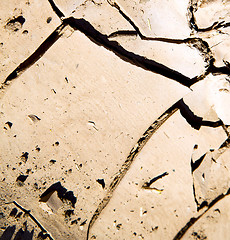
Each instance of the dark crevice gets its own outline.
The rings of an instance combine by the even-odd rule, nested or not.
[[[113,195],[113,193],[129,169],[132,164],[134,160],[145,145],[152,136],[162,125],[169,118],[178,110],[178,109],[175,103],[173,106],[172,106],[163,113],[157,120],[153,122],[140,138],[137,142],[137,143],[131,150],[128,156],[113,179],[107,190],[107,194],[99,204],[92,217],[89,223],[87,233],[87,240],[89,239],[89,236],[90,230],[94,223],[96,221],[100,214],[103,210],[108,204]],[[168,175],[165,173],[161,175]]]
[[[191,160],[191,172],[193,173],[200,165],[204,159],[206,155],[206,153],[199,158],[199,159],[194,162]]]
[[[223,123],[221,120],[217,121],[216,122],[203,120],[203,118],[201,117],[196,116],[191,110],[184,102],[183,99],[182,99],[177,102],[177,106],[180,111],[181,114],[186,120],[190,125],[192,127],[197,130],[199,130],[201,126],[204,126],[211,127],[215,128],[223,125]]]
[[[198,208],[199,204],[197,199],[196,194],[194,182],[193,183],[193,192],[194,198],[197,208]],[[197,210],[198,210],[199,209],[197,209]]]
[[[48,0],[53,10],[57,15],[60,19],[65,17],[65,16],[56,5],[53,0]]]
[[[78,19],[71,17],[63,20],[64,23],[70,25],[73,29],[81,31],[84,34],[93,42],[100,46],[102,46],[111,51],[123,60],[137,66],[149,71],[160,74],[166,77],[174,80],[180,83],[185,86],[190,87],[194,82],[189,78],[176,71],[165,66],[164,65],[154,61],[128,51],[121,46],[120,46],[118,42],[109,40],[108,36],[102,34],[93,27],[89,22],[84,19]]]
[[[179,240],[184,236],[191,226],[192,226],[206,213],[217,203],[225,197],[230,194],[230,187],[227,192],[228,193],[222,194],[221,194],[216,198],[209,204],[205,204],[207,207],[207,209],[197,217],[194,217],[189,220],[186,224],[176,235],[173,239],[174,240]]]
[[[134,30],[120,30],[116,31],[112,33],[109,35],[108,34],[108,38],[111,38],[124,35],[125,36],[136,36],[139,34]]]
[[[152,179],[148,182],[145,182],[142,187],[143,188],[149,188],[151,185],[152,184],[158,180],[168,175],[169,173],[168,172],[164,172],[164,173],[157,176]]]
[[[217,67],[212,64],[211,66],[210,64],[209,71],[210,73],[219,74],[225,74],[230,75],[230,69],[229,65],[224,66],[220,67]]]
[[[224,125],[222,127],[225,132],[228,138],[229,136],[230,138],[230,133],[228,129],[229,125],[222,124]]]
[[[139,34],[140,30],[138,32],[133,30],[120,30],[112,33],[107,37],[110,38],[111,38],[119,36],[139,36],[142,40],[153,41],[158,41],[167,43],[178,44],[188,44],[200,51],[202,55],[212,55],[210,48],[207,42],[202,39],[203,38],[196,37],[181,39],[176,39],[161,37],[150,37],[144,36],[142,33],[141,35]],[[212,56],[210,56],[206,58],[208,59],[212,58]]]
[[[203,79],[210,73],[209,68],[215,61],[214,57],[208,44],[208,43],[201,38],[195,37],[196,38],[176,39],[157,37],[148,37],[143,35],[140,30],[131,18],[122,11],[120,7],[117,3],[112,3],[108,0],[107,1],[111,6],[116,8],[119,12],[130,24],[135,30],[136,31],[130,30],[123,30],[114,32],[109,35],[109,37],[115,37],[119,35],[129,35],[133,36],[134,35],[139,36],[142,40],[155,41],[159,41],[167,43],[178,44],[186,44],[197,49],[200,53],[203,58],[204,58],[204,62],[206,63],[206,67],[205,65],[206,70],[201,76],[197,76],[191,79],[194,83],[198,81]]]
[[[26,70],[42,57],[49,48],[60,38],[62,34],[61,32],[65,26],[63,23],[57,27],[48,37],[35,51],[32,55],[31,55],[16,68],[6,79],[2,84],[0,88],[0,90],[3,89],[4,89],[11,83],[9,82],[16,78],[20,75],[20,74]]]
[[[117,3],[112,3],[108,0],[107,1],[111,6],[116,8],[123,17],[128,21],[135,31],[131,30],[123,30],[115,32],[110,34],[109,37],[114,37],[120,35],[138,35],[142,40],[157,41],[176,44],[186,44],[197,49],[203,57],[206,64],[205,68],[206,68],[205,72],[201,75],[195,77],[191,79],[191,82],[195,83],[205,78],[209,73],[230,74],[230,64],[227,63],[226,66],[220,67],[214,67],[215,58],[214,58],[208,43],[201,38],[196,37],[194,38],[179,39],[175,39],[156,37],[147,37],[142,34],[140,30],[131,18],[122,11],[120,7]],[[204,29],[199,29],[197,25],[195,20],[194,13],[197,9],[197,2],[194,2],[194,0],[191,0],[189,5],[188,12],[188,16],[190,16],[189,24],[191,29],[193,29],[199,32],[204,32],[208,31],[222,27],[226,27],[230,26],[230,23],[224,23],[223,21],[219,23],[215,22],[212,26]]]
[[[193,216],[186,224],[177,234],[173,239],[173,240],[177,240],[181,239],[191,226],[195,224],[203,214],[201,215],[200,216],[195,218]]]

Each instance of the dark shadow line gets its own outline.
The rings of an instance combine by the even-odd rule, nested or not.
[[[223,150],[225,148],[229,148],[230,146],[230,138],[228,135],[228,138],[223,142],[219,148],[219,149]]]
[[[61,11],[56,5],[53,0],[48,0],[53,10],[57,15],[60,19],[65,17],[65,16]]]
[[[0,88],[0,89],[4,89],[4,87],[8,85],[10,81],[11,81],[19,76],[20,74],[31,66],[42,57],[49,48],[60,38],[62,34],[61,32],[65,26],[63,23],[57,27],[46,39],[35,51],[32,55],[31,55],[16,68],[6,79],[2,84],[2,85]]]
[[[221,67],[217,67],[213,65],[211,65],[209,69],[210,72],[216,74],[214,73],[219,74],[223,74],[230,75],[230,67],[228,65]]]
[[[223,125],[223,122],[220,120],[214,122],[212,121],[203,120],[203,118],[201,117],[196,116],[186,104],[185,104],[183,99],[182,99],[177,102],[177,106],[179,109],[181,114],[190,125],[192,127],[197,130],[199,130],[201,126],[213,127],[214,128],[219,127]]]
[[[201,43],[206,47],[204,48],[209,48],[208,43],[202,39],[197,37],[191,38],[180,39],[176,39],[161,37],[150,37],[144,36],[142,33],[141,36],[138,32],[140,32],[140,29],[137,33],[137,31],[133,30],[119,30],[114,32],[109,35],[108,34],[108,38],[110,38],[115,37],[120,35],[125,36],[139,36],[142,40],[153,41],[159,41],[168,43],[179,44],[193,43],[197,41],[203,42]],[[209,51],[211,51],[210,49]]]
[[[120,35],[127,36],[138,36],[138,33],[134,30],[119,30],[117,31],[116,31],[108,35],[108,39],[109,38],[115,37]]]
[[[50,234],[41,224],[30,212],[30,210],[28,210],[23,207],[15,201],[11,202],[14,204],[26,214],[30,215],[29,216],[37,225],[45,234],[46,232],[47,238],[48,236],[50,240],[54,240],[52,236]]]
[[[145,182],[142,187],[143,188],[149,188],[151,185],[152,184],[158,180],[168,175],[169,173],[168,172],[164,172],[164,173],[157,176],[153,178],[148,182]]]
[[[200,166],[204,159],[206,155],[206,153],[202,155],[199,159],[194,162],[191,160],[191,169],[192,175],[194,171]]]
[[[102,46],[111,51],[123,60],[144,69],[161,75],[174,80],[180,83],[185,86],[189,87],[196,82],[194,81],[180,73],[172,69],[168,68],[168,67],[153,60],[148,59],[144,57],[133,53],[128,51],[121,46],[118,42],[109,40],[107,35],[103,35],[92,26],[89,22],[84,19],[78,19],[71,17],[63,20],[63,22],[67,24],[73,28],[73,29],[81,31],[84,34],[93,42],[100,46]]]

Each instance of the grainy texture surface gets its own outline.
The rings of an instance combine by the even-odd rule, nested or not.
[[[10,1],[2,0],[0,11],[0,209],[0,240],[17,239],[100,239],[148,239],[227,239],[229,235],[229,186],[230,178],[229,167],[230,84],[229,33],[229,1],[219,0],[210,1],[200,0],[146,0],[124,1],[88,0],[84,1],[62,0],[53,1],[19,0]]]

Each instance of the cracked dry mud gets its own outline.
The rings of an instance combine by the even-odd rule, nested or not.
[[[230,116],[230,57],[229,52],[230,2],[226,0],[171,0],[136,0],[127,2],[123,0],[57,0],[37,1],[33,0],[13,1],[2,0],[0,11],[0,74],[1,78],[0,95],[0,239],[131,239],[228,239],[229,234],[230,154],[229,148]]]

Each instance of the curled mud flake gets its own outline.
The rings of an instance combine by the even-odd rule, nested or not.
[[[76,219],[71,221],[71,225],[79,223],[78,222],[78,220]]]
[[[23,16],[19,16],[17,17],[12,19],[8,21],[6,25],[5,24],[5,28],[6,28],[10,30],[15,31],[15,32],[22,28],[22,27],[25,22],[25,18]]]
[[[117,224],[116,226],[117,230],[121,230],[120,229],[122,226],[121,222],[120,224]]]
[[[152,226],[152,231],[154,231],[158,230],[158,228],[160,227],[156,226],[153,228]]]
[[[41,120],[38,116],[31,114],[27,116],[35,123]]]

